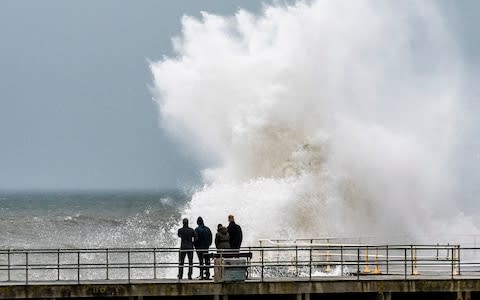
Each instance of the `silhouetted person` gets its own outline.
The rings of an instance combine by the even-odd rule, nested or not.
[[[243,237],[241,227],[237,224],[235,223],[234,216],[229,214],[228,218],[229,224],[227,228],[228,233],[230,238],[229,240],[231,248],[236,250],[239,251],[242,241]]]
[[[182,279],[183,275],[183,267],[185,259],[185,256],[188,256],[189,267],[188,268],[188,279],[192,279],[193,263],[193,250],[194,246],[193,244],[197,239],[196,233],[193,229],[188,226],[188,219],[184,217],[183,222],[183,227],[178,230],[178,235],[181,239],[181,242],[179,256],[179,268],[178,279]]]
[[[217,252],[222,252],[223,249],[230,249],[230,237],[228,233],[227,228],[222,225],[223,224],[218,224],[217,228],[217,232],[215,238],[215,242],[216,248],[221,250]]]
[[[208,255],[208,250],[212,242],[212,235],[211,231],[208,227],[204,225],[203,217],[197,217],[197,223],[198,227],[194,230],[197,236],[197,240],[194,243],[200,266],[200,279],[210,279],[210,259]]]

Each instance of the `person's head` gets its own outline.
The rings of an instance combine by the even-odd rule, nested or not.
[[[203,218],[199,216],[197,219],[197,225],[201,226],[205,225],[204,224]]]
[[[181,221],[183,222],[183,226],[188,226],[188,218],[185,218]]]
[[[234,218],[234,216],[230,214],[228,217],[228,220],[230,223],[235,221]]]
[[[224,226],[222,224],[218,224],[217,226],[217,230],[219,230]]]

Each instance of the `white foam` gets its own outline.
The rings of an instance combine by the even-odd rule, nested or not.
[[[405,235],[413,237],[441,232],[477,232],[475,225],[466,217],[457,223],[456,218],[461,212],[456,207],[456,173],[452,169],[456,158],[453,147],[462,137],[456,121],[461,114],[459,86],[462,78],[461,58],[434,2],[426,1],[323,1],[301,2],[292,6],[266,6],[262,14],[254,15],[241,9],[233,16],[220,16],[204,13],[201,20],[186,16],[182,20],[182,34],[174,39],[176,56],[150,64],[163,126],[193,149],[201,160],[218,162],[215,166],[204,171],[205,186],[196,192],[185,214],[194,217],[201,215],[208,224],[225,223],[227,214],[233,213],[244,229],[247,243],[253,243],[259,238],[284,238],[358,235],[384,237]]]

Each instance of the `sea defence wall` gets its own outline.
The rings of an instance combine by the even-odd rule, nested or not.
[[[325,299],[425,299],[456,299],[461,300],[480,299],[480,279],[443,280],[435,279],[399,280],[385,280],[367,279],[363,280],[288,281],[282,280],[258,282],[240,282],[222,283],[194,281],[184,282],[168,281],[148,282],[131,284],[108,282],[102,282],[78,284],[74,283],[52,284],[18,285],[0,286],[0,299],[102,299],[106,298],[115,299],[209,299],[216,300],[249,299],[283,299],[302,300]]]

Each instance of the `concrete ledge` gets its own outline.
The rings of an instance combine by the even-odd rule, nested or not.
[[[128,283],[112,283],[52,284],[18,285],[0,286],[0,299],[53,298],[77,298],[86,297],[91,298],[114,297],[185,296],[249,295],[263,295],[324,294],[353,293],[357,294],[368,293],[408,293],[425,292],[429,293],[442,292],[471,292],[480,291],[480,279],[462,279],[446,280],[419,279],[417,280],[337,280],[315,281],[291,281],[285,280],[279,281],[257,282],[251,281],[236,283],[192,282],[164,281],[126,284]]]

